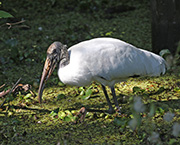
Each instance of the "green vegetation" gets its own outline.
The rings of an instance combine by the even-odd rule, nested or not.
[[[14,17],[12,15],[7,12],[0,10],[0,19],[3,18],[7,18]],[[0,7],[2,3],[0,1]]]
[[[84,88],[72,87],[66,86],[59,82],[56,70],[51,77],[46,86],[43,96],[43,103],[39,104],[37,99],[29,92],[18,92],[15,98],[13,95],[7,96],[7,101],[0,110],[0,144],[101,144],[176,144],[180,142],[179,134],[180,132],[180,109],[179,105],[180,91],[180,68],[176,66],[165,75],[161,77],[130,79],[126,82],[119,83],[115,87],[119,102],[121,102],[121,116],[116,113],[109,115],[102,110],[107,110],[108,106],[100,85],[94,82],[91,85]],[[132,0],[113,1],[105,0],[79,0],[75,1],[69,0],[61,0],[27,1],[29,0],[18,1],[6,0],[0,5],[3,11],[9,12],[15,18],[1,18],[0,27],[0,86],[6,83],[5,87],[0,88],[0,91],[6,90],[21,77],[21,84],[32,84],[32,90],[37,93],[38,86],[44,63],[47,48],[52,42],[57,40],[70,46],[84,40],[96,37],[113,37],[121,39],[138,47],[151,50],[151,18],[148,1]],[[84,122],[75,124],[76,116],[81,107],[85,107],[88,111]],[[1,105],[5,98],[0,98]]]

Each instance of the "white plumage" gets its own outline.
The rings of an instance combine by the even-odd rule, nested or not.
[[[98,38],[82,42],[73,46],[68,49],[70,56],[70,63],[66,66],[58,69],[58,75],[61,81],[66,84],[71,85],[81,86],[85,86],[91,83],[91,81],[96,81],[104,85],[104,86],[108,86],[113,87],[115,83],[128,78],[128,77],[137,75],[142,76],[157,76],[165,73],[165,62],[163,58],[155,54],[145,50],[139,49],[127,43],[117,39],[109,38]]]
[[[89,85],[92,81],[96,81],[101,84],[109,106],[108,112],[112,114],[113,109],[105,88],[105,86],[109,86],[111,89],[116,108],[120,108],[119,107],[115,93],[114,87],[115,83],[126,80],[130,77],[137,76],[158,76],[165,73],[166,69],[166,64],[165,60],[161,57],[151,52],[137,48],[132,45],[117,39],[111,38],[97,38],[79,43],[71,47],[67,50],[65,45],[64,45],[59,42],[55,42],[51,44],[47,51],[47,57],[43,72],[39,89],[39,99],[41,103],[41,98],[44,87],[46,81],[49,77],[54,69],[56,63],[59,62],[58,75],[61,81],[65,84],[79,86],[84,86]]]

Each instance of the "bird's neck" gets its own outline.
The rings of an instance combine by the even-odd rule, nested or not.
[[[62,68],[69,64],[70,60],[70,57],[68,52],[67,49],[62,49],[60,56],[61,60],[60,58],[59,68]]]

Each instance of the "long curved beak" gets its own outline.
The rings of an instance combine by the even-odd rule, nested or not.
[[[47,56],[44,66],[43,71],[41,78],[41,79],[38,92],[38,99],[40,104],[42,101],[42,96],[45,85],[46,82],[52,73],[56,65],[56,62],[53,60],[52,60]]]

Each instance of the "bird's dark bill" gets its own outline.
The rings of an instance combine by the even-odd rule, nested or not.
[[[43,73],[42,74],[40,83],[38,93],[38,99],[40,104],[42,100],[42,96],[45,85],[46,82],[52,73],[55,67],[55,64],[52,64],[51,60],[48,58],[47,57],[45,64],[44,63]]]

